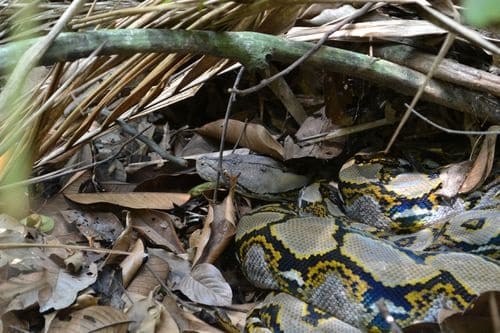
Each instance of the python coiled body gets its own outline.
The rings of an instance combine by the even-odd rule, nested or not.
[[[435,322],[440,308],[464,310],[478,295],[487,291],[500,290],[499,242],[500,236],[498,205],[492,205],[489,209],[461,212],[454,209],[455,203],[440,198],[437,193],[440,187],[439,175],[421,175],[409,170],[405,164],[394,160],[369,160],[359,158],[347,163],[340,172],[340,188],[348,218],[339,210],[334,214],[315,214],[316,209],[303,212],[292,205],[276,204],[265,205],[242,217],[237,228],[236,241],[239,261],[246,276],[256,287],[281,292],[269,297],[248,316],[247,329],[256,332],[361,332],[389,332],[391,327],[377,305],[381,301],[400,328],[419,321]],[[350,217],[356,214],[369,217],[359,222]],[[407,235],[395,234],[407,230],[416,231]],[[404,190],[404,181],[413,189]]]

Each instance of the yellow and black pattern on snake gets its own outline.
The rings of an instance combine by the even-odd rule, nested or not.
[[[347,332],[346,327],[384,333],[390,329],[376,306],[377,301],[383,299],[390,313],[399,325],[403,327],[416,321],[435,321],[437,312],[442,308],[462,310],[481,292],[500,289],[498,258],[499,236],[498,203],[487,205],[490,209],[462,213],[450,219],[445,219],[457,211],[436,193],[442,185],[438,175],[428,175],[415,172],[403,161],[389,158],[369,159],[358,157],[344,166],[339,176],[345,212],[356,215],[352,208],[362,204],[358,219],[371,225],[356,222],[345,216],[332,201],[322,185],[313,184],[312,191],[306,191],[307,204],[275,204],[263,206],[241,219],[237,229],[236,242],[239,259],[246,276],[256,287],[282,291],[289,294],[276,299],[272,298],[261,304],[249,315],[248,328],[258,332],[285,332],[282,326],[294,319],[285,331],[304,332]],[[254,174],[245,172],[245,163],[239,163],[237,169],[244,182],[253,186],[263,180],[264,184],[281,181],[275,172],[262,172],[257,179],[246,176]],[[394,235],[390,229],[398,231],[421,229],[409,235]],[[270,192],[264,185],[258,192],[266,195]],[[230,164],[226,164],[227,171],[234,174]],[[294,302],[292,294],[301,299]]]
[[[463,209],[461,202],[453,198],[445,198],[437,194],[442,185],[439,171],[429,174],[417,172],[406,160],[385,156],[359,154],[343,165],[339,173],[339,187],[347,215],[357,220],[377,227],[388,228],[396,232],[402,232],[415,231],[441,220],[445,220],[448,216]]]
[[[334,332],[351,333],[361,333],[360,330],[334,317],[330,314],[296,298],[286,293],[276,293],[272,292],[267,295],[265,299],[256,306],[247,316],[247,329],[255,333],[263,333],[286,332],[292,330],[289,323],[293,323],[293,331],[296,333],[307,333],[311,332],[320,333],[330,333]]]
[[[489,199],[489,209],[474,209],[451,217],[445,221],[437,222],[417,232],[401,235],[397,235],[383,228],[371,226],[366,224],[349,221],[350,227],[391,241],[401,247],[419,251],[457,251],[489,256],[494,259],[500,259],[500,215],[498,209],[500,200]],[[297,206],[288,204],[287,208],[294,211],[297,216],[344,217],[346,216],[337,206],[341,204],[336,189],[326,183],[312,183],[301,191]],[[269,206],[271,210],[276,210],[276,207]]]
[[[437,223],[428,227],[413,233],[401,235],[395,235],[383,229],[370,226],[361,223],[351,222],[350,227],[376,236],[392,242],[397,246],[416,251],[442,251],[465,252],[489,257],[493,259],[500,260],[500,215],[498,209],[489,209],[487,210],[474,210],[463,212],[458,215],[451,217],[448,221]]]
[[[497,262],[478,255],[456,252],[419,252],[396,246],[393,242],[382,240],[349,226],[346,218],[295,217],[293,212],[265,210],[243,216],[239,224],[236,239],[239,260],[248,279],[258,288],[284,291],[352,326],[372,332],[389,332],[389,325],[378,311],[376,302],[383,299],[395,321],[402,327],[417,321],[435,321],[438,310],[444,307],[463,311],[481,292],[500,289],[500,268]]]

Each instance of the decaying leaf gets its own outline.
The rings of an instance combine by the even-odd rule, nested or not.
[[[284,156],[284,149],[280,143],[270,134],[266,128],[258,124],[246,124],[243,122],[231,119],[229,121],[226,136],[226,142],[233,143],[239,142],[241,146],[246,147],[257,153],[270,156],[276,159],[282,160]],[[197,129],[197,133],[216,139],[220,139],[222,132],[223,120],[218,120],[207,124],[202,127]]]
[[[466,178],[471,166],[471,161],[464,161],[462,162],[454,163],[441,168],[440,170],[439,177],[442,182],[441,187],[435,194],[450,198],[454,197],[458,194],[460,189]]]
[[[0,285],[0,304],[1,314],[13,310],[21,310],[33,305],[38,302],[39,293],[43,290],[49,288],[49,283],[47,279],[47,274],[44,272],[33,272],[35,273],[22,274],[8,280]]]
[[[149,249],[148,254],[148,259],[145,265],[142,266],[138,273],[133,279],[127,287],[127,291],[145,296],[161,282],[166,280],[170,270],[167,262],[160,258],[164,252],[163,250]]]
[[[496,144],[497,134],[490,134],[486,135],[483,142],[479,153],[470,170],[467,175],[467,177],[464,182],[460,189],[460,193],[467,193],[481,186],[489,175],[491,173],[495,157],[495,148]],[[500,126],[495,125],[490,127],[487,131],[498,131],[500,128]]]
[[[35,304],[39,304],[41,312],[53,309],[58,310],[69,306],[74,302],[78,293],[85,288],[95,282],[97,275],[97,266],[92,264],[77,275],[73,275],[65,271],[60,269],[54,264],[47,264],[50,268],[43,271],[19,275],[8,280],[0,285],[0,303],[1,307],[4,311],[21,310]]]
[[[500,317],[498,305],[500,304],[500,293],[496,291],[494,292],[487,292],[481,295],[471,304],[467,310],[462,313],[453,314],[444,318],[440,324],[442,332],[465,333],[475,332],[488,333],[495,333],[500,331]]]
[[[228,283],[224,279],[219,270],[214,266],[207,263],[197,265],[193,268],[190,274],[185,276],[175,288],[179,290],[193,301],[203,304],[217,306],[227,306],[231,304],[232,300],[232,291]]]
[[[51,286],[50,294],[39,300],[40,310],[42,312],[52,309],[56,310],[66,308],[74,302],[79,292],[94,283],[97,278],[97,265],[91,263],[89,267],[81,271],[79,275],[72,275],[64,270],[50,271],[48,278],[48,282]]]
[[[130,321],[129,328],[129,332],[153,333],[157,332],[155,329],[160,323],[161,318],[164,307],[161,303],[157,302],[154,297],[155,290],[151,290],[148,296],[132,293],[128,293],[124,300],[128,303],[125,312]]]
[[[122,274],[123,284],[126,288],[133,277],[142,265],[145,257],[145,251],[143,242],[139,238],[136,242],[132,249],[132,254],[127,256],[120,264],[120,266],[122,269]]]
[[[66,332],[83,333],[93,332],[120,333],[126,333],[128,328],[129,320],[125,314],[115,308],[108,306],[93,306],[75,311],[68,315],[69,320],[55,318],[47,329],[51,332],[60,333]]]
[[[329,159],[339,155],[342,151],[343,145],[345,141],[344,137],[334,139],[318,143],[296,142],[294,141],[320,133],[327,133],[338,128],[324,114],[324,109],[323,111],[307,118],[295,135],[296,140],[289,136],[285,139],[285,160],[296,158],[307,157],[315,157],[319,159]]]
[[[229,193],[221,204],[211,205],[209,207],[209,211],[205,219],[203,228],[196,245],[196,253],[193,261],[195,265],[202,263],[213,263],[228,246],[236,232],[236,219],[234,205],[234,191],[235,187],[234,185],[230,187]],[[234,177],[233,182],[235,182],[237,177]]]
[[[0,268],[9,265],[10,267],[18,269],[22,271],[28,271],[37,270],[43,267],[39,259],[42,252],[36,248],[15,248],[11,249],[4,249],[0,250]],[[7,229],[11,226],[5,226],[7,227],[0,226],[0,243],[17,243],[21,244],[26,242],[24,232],[18,232],[19,227],[15,226],[15,230]],[[23,230],[25,226],[20,225],[22,229]]]
[[[64,196],[72,201],[79,204],[86,205],[102,203],[110,204],[133,209],[170,209],[183,204],[191,197],[187,194],[179,193],[141,192],[130,192],[128,193],[89,193],[67,194]]]
[[[218,329],[205,323],[191,313],[182,310],[178,307],[174,298],[168,295],[164,298],[163,303],[166,309],[175,321],[178,327],[181,332],[192,332],[215,333],[223,333],[224,331]]]
[[[85,237],[97,241],[114,242],[123,230],[122,224],[114,214],[105,212],[85,212],[77,210],[65,210],[60,213],[66,221],[75,225]]]
[[[133,228],[155,245],[172,251],[175,253],[184,253],[185,251],[182,244],[177,235],[171,217],[166,213],[154,210],[135,210],[130,213],[131,221]]]
[[[166,251],[161,249],[150,249],[150,252],[153,251],[157,257],[163,260],[168,264],[169,268],[168,281],[168,285],[174,287],[178,285],[191,271],[191,265],[188,259],[188,256],[184,254],[177,255]]]

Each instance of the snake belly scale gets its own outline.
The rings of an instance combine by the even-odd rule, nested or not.
[[[236,240],[237,254],[243,271],[249,280],[257,287],[276,291],[250,313],[247,320],[247,330],[255,332],[389,332],[391,327],[377,305],[381,300],[395,322],[401,327],[417,322],[436,322],[439,309],[464,310],[478,295],[487,291],[500,290],[500,267],[497,261],[499,244],[498,205],[490,209],[462,213],[442,223],[445,213],[453,213],[453,206],[448,206],[432,193],[440,187],[433,176],[415,196],[414,204],[409,205],[399,190],[398,202],[392,201],[392,211],[379,206],[390,206],[391,202],[380,197],[389,193],[384,189],[380,190],[382,183],[394,189],[401,186],[390,183],[398,177],[409,177],[407,168],[398,166],[401,171],[386,171],[385,167],[365,160],[356,164],[356,168],[369,167],[344,173],[344,188],[348,194],[346,202],[359,200],[377,205],[371,209],[372,215],[383,216],[367,227],[345,216],[322,216],[300,215],[291,205],[277,204],[265,205],[242,217],[237,228]],[[362,191],[361,176],[368,176],[377,181],[368,182],[366,188],[380,187],[378,191]],[[430,216],[438,209],[440,225],[433,225]],[[390,231],[413,231],[425,228],[409,235],[394,235]],[[390,217],[395,211],[403,219],[395,222]],[[432,202],[427,207],[421,202]],[[363,193],[370,198],[361,198]]]

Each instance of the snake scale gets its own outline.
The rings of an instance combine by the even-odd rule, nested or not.
[[[297,204],[275,203],[262,206],[241,218],[237,228],[236,245],[241,266],[248,280],[257,287],[274,291],[247,316],[246,330],[256,332],[390,332],[392,319],[400,328],[418,322],[436,322],[439,311],[444,308],[462,311],[481,293],[500,290],[500,268],[498,264],[500,239],[498,193],[496,199],[478,209],[464,211],[463,204],[457,198],[443,198],[437,194],[442,183],[438,173],[417,173],[402,159],[357,155],[343,166],[339,174],[339,189],[343,207],[338,208],[335,191],[322,185],[312,185],[303,190],[301,196],[306,202]],[[243,193],[250,191],[252,196],[276,201],[279,191],[285,192],[306,185],[310,179],[303,176],[295,175],[269,159],[230,155],[223,159],[223,171],[239,176],[237,189]],[[197,172],[205,179],[214,180],[217,168],[217,159],[202,158],[197,161]],[[271,183],[271,187],[257,185],[256,180]],[[283,186],[279,175],[285,175],[286,183],[294,186]],[[390,317],[380,311],[380,303],[385,306]]]

